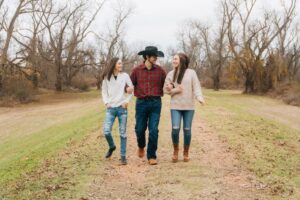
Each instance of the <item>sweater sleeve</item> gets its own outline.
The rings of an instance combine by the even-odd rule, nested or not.
[[[131,83],[132,81],[133,86],[136,86],[137,84],[136,71],[137,70],[133,69],[130,75]]]
[[[102,90],[101,88],[102,92],[102,99],[105,105],[108,103],[108,87],[106,79],[104,79],[102,83]]]
[[[133,87],[133,84],[129,75],[126,73],[126,83],[129,87]],[[126,92],[127,97],[126,95],[126,103],[129,103],[133,95],[134,94],[127,94]]]
[[[201,87],[200,82],[195,71],[193,71],[192,81],[193,87],[193,92],[195,97],[200,103],[204,103],[205,102],[204,99],[202,92],[202,91]]]

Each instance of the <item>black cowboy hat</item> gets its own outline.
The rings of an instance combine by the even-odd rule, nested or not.
[[[145,48],[146,49],[138,53],[138,55],[154,55],[158,57],[164,57],[164,53],[162,51],[158,51],[158,48],[154,46],[148,46]]]

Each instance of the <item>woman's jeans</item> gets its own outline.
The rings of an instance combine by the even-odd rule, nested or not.
[[[106,113],[104,124],[104,134],[107,141],[109,145],[109,148],[114,148],[115,146],[112,135],[112,129],[116,116],[118,119],[119,123],[120,141],[121,145],[120,152],[121,156],[126,156],[126,150],[127,136],[126,132],[127,120],[127,109],[121,107],[118,107],[114,108],[107,108]]]
[[[171,110],[172,128],[172,138],[173,144],[179,145],[179,136],[181,125],[181,120],[183,117],[183,123],[184,141],[184,145],[190,145],[191,141],[191,132],[192,122],[194,114],[194,110]]]

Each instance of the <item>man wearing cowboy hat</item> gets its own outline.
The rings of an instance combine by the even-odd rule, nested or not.
[[[138,148],[138,155],[140,158],[144,157],[145,153],[144,149],[146,145],[146,138],[145,133],[148,125],[149,134],[147,150],[147,158],[150,165],[157,165],[156,155],[158,139],[158,128],[160,117],[162,104],[161,99],[163,95],[163,90],[164,82],[166,77],[166,73],[162,67],[158,66],[156,63],[158,57],[164,57],[164,52],[158,51],[157,47],[149,46],[137,54],[144,57],[144,63],[133,69],[131,75],[131,79],[133,83],[134,87],[134,94],[137,98],[136,103],[136,123],[135,130],[137,138]]]

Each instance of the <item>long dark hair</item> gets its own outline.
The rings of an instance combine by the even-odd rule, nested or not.
[[[117,57],[115,57],[111,59],[106,67],[106,68],[103,73],[102,75],[102,79],[103,81],[106,77],[108,81],[109,81],[113,73],[117,63],[120,59]]]
[[[180,84],[181,84],[183,78],[186,70],[189,66],[190,60],[186,54],[182,53],[177,53],[179,54],[175,54],[179,56],[180,61],[180,65],[177,69],[176,67],[173,78],[173,82],[175,82],[177,77],[177,83]],[[178,78],[177,76],[178,73]]]

